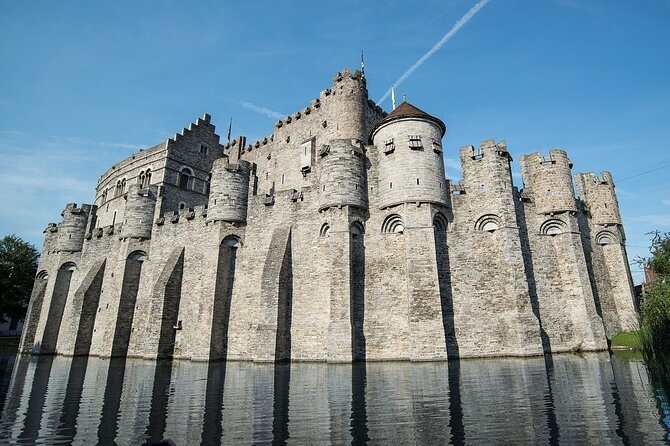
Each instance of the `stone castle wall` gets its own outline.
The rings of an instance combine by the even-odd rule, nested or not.
[[[623,229],[611,175],[577,175],[579,197],[575,196],[570,162],[565,152],[553,149],[546,158],[538,153],[521,158],[524,189],[514,187],[510,166],[512,158],[505,143],[490,140],[460,149],[464,180],[454,185],[444,178],[442,139],[445,128],[440,121],[407,104],[388,115],[367,98],[366,78],[359,72],[342,71],[310,105],[276,123],[272,134],[249,145],[243,135],[222,145],[208,114],[160,145],[138,153],[110,168],[99,180],[94,206],[68,204],[60,224],[49,224],[21,345],[21,352],[202,360],[231,359],[260,361],[305,360],[344,362],[364,360],[444,360],[452,357],[537,355],[574,349],[597,350],[607,349],[607,338],[630,326],[634,314]]]

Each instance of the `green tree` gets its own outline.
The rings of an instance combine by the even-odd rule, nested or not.
[[[9,235],[0,240],[0,321],[5,321],[7,317],[14,319],[24,319],[37,268],[37,263],[39,255],[35,247],[14,235]]]
[[[642,308],[640,323],[640,340],[643,354],[647,365],[654,375],[659,378],[664,385],[670,384],[670,327],[670,233],[654,232],[651,247],[651,258],[643,259],[643,263],[652,269],[657,276],[657,280],[647,285]]]
[[[647,260],[647,264],[656,274],[660,278],[666,278],[670,277],[670,233],[662,233],[657,231],[653,233],[653,236],[651,246],[651,257]]]

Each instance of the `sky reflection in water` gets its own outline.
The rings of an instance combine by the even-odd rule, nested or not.
[[[649,383],[644,367],[639,363],[603,353],[580,356],[564,355],[543,358],[467,360],[444,363],[374,363],[350,365],[311,363],[284,364],[160,362],[138,360],[86,358],[0,356],[0,444],[142,444],[170,436],[180,445],[252,443],[305,444],[646,444],[667,442],[670,415],[666,396]]]

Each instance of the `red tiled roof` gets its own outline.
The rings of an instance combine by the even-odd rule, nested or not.
[[[435,123],[441,128],[443,137],[446,130],[446,126],[441,120],[425,112],[405,101],[403,101],[399,106],[374,126],[370,133],[370,141],[372,140],[372,136],[377,129],[388,122],[408,118],[420,118],[429,120]]]

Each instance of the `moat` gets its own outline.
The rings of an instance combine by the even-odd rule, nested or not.
[[[670,410],[666,393],[651,384],[641,361],[609,354],[561,355],[519,359],[495,359],[421,363],[379,363],[330,365],[322,363],[264,364],[241,362],[200,363],[49,356],[33,357],[0,352],[0,444],[105,444],[138,445],[170,436],[179,445],[208,444],[504,444],[667,444],[670,440]]]

